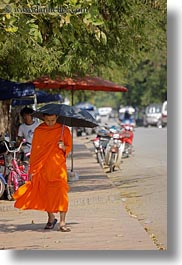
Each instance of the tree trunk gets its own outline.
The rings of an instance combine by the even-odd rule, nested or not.
[[[0,135],[4,136],[7,132],[9,136],[11,141],[15,141],[17,136],[18,128],[20,124],[20,115],[19,115],[21,107],[19,107],[19,106],[12,109],[10,106],[11,106],[11,101],[9,100],[3,100],[5,101],[0,101]]]
[[[20,112],[22,108],[22,106],[17,106],[11,109],[10,117],[11,115],[10,119],[11,123],[10,121],[10,129],[11,141],[15,141],[17,137],[19,125],[20,125]]]
[[[9,113],[10,105],[10,100],[4,100],[6,101],[1,101],[0,104],[0,134],[3,135],[6,133],[9,133],[10,135],[10,121],[9,123],[10,119]]]

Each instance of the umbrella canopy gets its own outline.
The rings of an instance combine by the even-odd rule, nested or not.
[[[36,117],[42,120],[44,120],[44,114],[56,114],[58,117],[57,122],[72,127],[88,127],[92,128],[98,126],[97,122],[94,118],[89,112],[85,110],[81,110],[75,107],[63,104],[59,104],[51,103],[45,105],[37,110],[31,115],[34,117]],[[72,147],[71,158],[71,172],[73,172],[73,149]],[[72,135],[72,140],[73,138],[73,133]]]
[[[76,90],[89,90],[100,91],[121,92],[127,92],[127,88],[124,87],[107,80],[105,80],[99,77],[95,77],[85,76],[87,77],[79,78],[80,77],[74,78],[68,78],[62,79],[58,77],[54,80],[53,80],[48,77],[42,77],[37,79],[32,82],[35,86],[36,88],[49,89],[55,89]]]
[[[44,91],[35,91],[35,94],[37,99],[37,103],[41,103],[52,102],[57,101],[62,102],[63,100],[62,96],[59,94],[51,94]],[[13,99],[12,104],[12,106],[21,105],[27,105],[34,104],[34,99],[29,97],[30,98]]]
[[[72,127],[87,127],[92,128],[98,126],[97,122],[94,118],[88,111],[84,110],[79,110],[78,108],[70,106],[64,104],[60,104],[50,103],[52,104],[47,104],[35,111],[32,115],[34,117],[44,120],[44,114],[55,114],[58,116],[57,121],[58,122],[65,125]]]

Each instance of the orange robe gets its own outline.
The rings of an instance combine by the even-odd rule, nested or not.
[[[70,131],[68,127],[62,125],[57,123],[52,127],[47,126],[44,122],[35,129],[32,144],[32,149],[30,159],[30,174],[32,174],[32,181],[28,181],[15,192],[13,196],[16,201],[14,205],[17,208],[24,209],[30,209],[41,210],[54,213],[61,211],[67,212],[68,208],[68,190],[67,177],[66,158],[67,154],[71,151],[72,145],[72,139]],[[66,148],[65,152],[58,147],[58,143],[60,139],[62,139]]]

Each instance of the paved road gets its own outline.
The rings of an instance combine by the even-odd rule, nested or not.
[[[160,129],[152,127],[150,128],[144,128],[136,128],[134,139],[134,154],[129,158],[124,159],[120,170],[118,169],[113,173],[107,173],[109,177],[120,190],[120,194],[127,210],[132,216],[136,216],[143,226],[153,239],[154,242],[162,247],[167,248],[167,129],[165,128]],[[90,143],[89,147],[93,150]]]

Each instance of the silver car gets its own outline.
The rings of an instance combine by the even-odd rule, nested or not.
[[[150,126],[148,125],[156,126],[160,128],[161,126],[162,107],[162,104],[153,103],[155,104],[151,104],[146,107],[144,116],[143,121],[143,125],[146,127]]]

